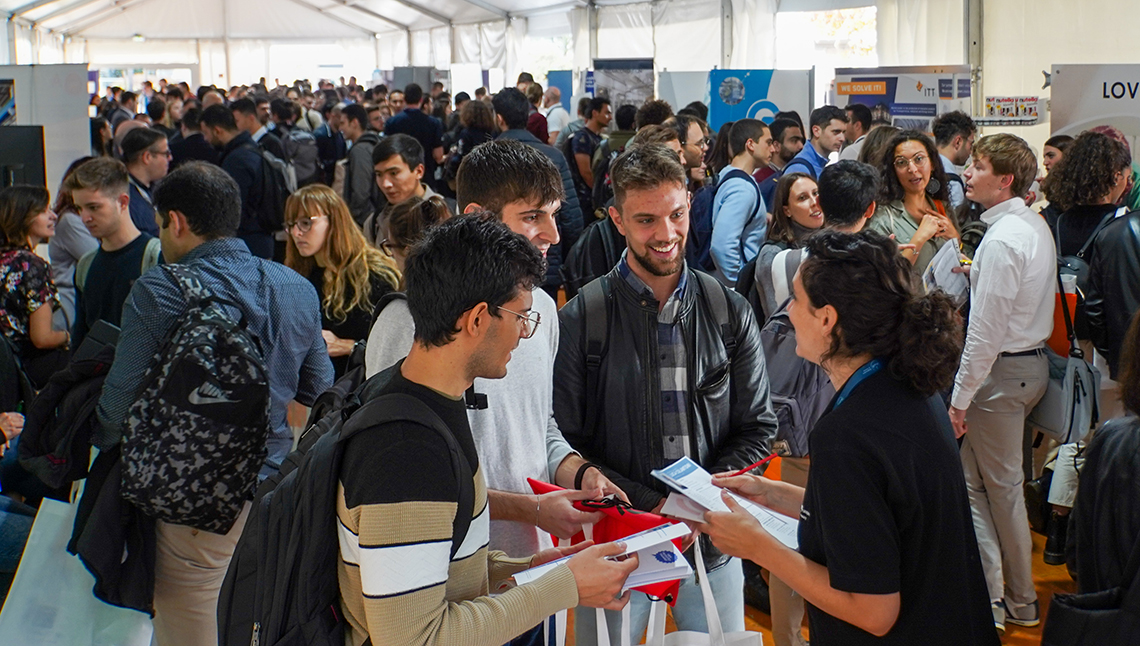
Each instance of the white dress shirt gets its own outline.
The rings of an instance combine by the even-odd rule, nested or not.
[[[1029,209],[1021,198],[1013,198],[988,209],[980,218],[990,226],[976,252],[970,274],[971,291],[970,322],[951,401],[955,408],[966,410],[988,375],[995,360],[1003,352],[1015,353],[1042,347],[1052,333],[1057,271],[1056,252],[1052,236],[1044,219]]]
[[[264,125],[251,135],[255,143],[260,141],[260,139],[264,137],[267,132],[269,132],[268,127]]]

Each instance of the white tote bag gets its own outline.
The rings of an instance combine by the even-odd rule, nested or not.
[[[714,597],[709,585],[699,539],[695,544],[695,560],[697,568],[698,584],[702,593],[709,633],[678,631],[665,635],[667,604],[663,601],[654,602],[651,608],[646,640],[646,646],[763,646],[763,637],[761,633],[747,630],[738,632],[724,633]]]
[[[153,629],[150,617],[144,613],[112,606],[95,598],[92,591],[95,581],[77,557],[68,553],[66,547],[72,533],[78,502],[70,504],[44,498],[37,514],[18,569],[0,616],[0,646],[41,644],[57,646],[150,646]]]

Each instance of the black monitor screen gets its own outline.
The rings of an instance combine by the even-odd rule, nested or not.
[[[26,184],[46,187],[45,152],[42,126],[0,126],[0,187],[6,187],[15,184]]]

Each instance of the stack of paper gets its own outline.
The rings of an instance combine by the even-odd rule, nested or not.
[[[683,524],[664,524],[657,527],[628,536],[622,540],[626,547],[622,555],[637,553],[639,558],[638,568],[630,575],[623,590],[646,585],[686,578],[692,574],[692,569],[671,541],[689,534],[690,530]],[[571,557],[566,557],[514,574],[515,581],[521,585],[535,581]]]
[[[661,511],[662,515],[703,522],[705,511],[729,511],[720,495],[724,490],[712,484],[712,476],[687,456],[662,469],[653,471],[653,475],[678,492],[670,495]],[[765,529],[782,543],[792,549],[798,549],[798,520],[790,518],[739,496],[730,493],[736,502],[756,518]]]

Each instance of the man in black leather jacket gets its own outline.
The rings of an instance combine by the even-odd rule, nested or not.
[[[610,171],[616,198],[609,215],[627,241],[627,249],[616,269],[588,285],[560,311],[561,332],[554,378],[554,414],[568,442],[627,493],[635,509],[659,511],[669,490],[649,473],[687,455],[712,473],[743,468],[768,455],[777,424],[770,402],[769,389],[757,322],[746,300],[709,277],[690,270],[684,261],[689,205],[684,170],[673,151],[657,143],[632,147],[616,159]],[[727,558],[702,541],[710,581],[726,632],[743,630],[743,577],[739,560]],[[682,583],[673,615],[680,630],[706,631],[702,596],[690,579]],[[639,637],[648,619],[648,596],[635,592],[631,604],[631,633]],[[575,634],[579,644],[592,644],[596,636],[593,612],[577,612]],[[620,614],[609,613],[611,642],[619,637]]]
[[[1085,309],[1091,337],[1096,348],[1107,359],[1112,379],[1118,378],[1121,346],[1132,318],[1140,307],[1140,210],[1116,219],[1102,230],[1093,243],[1089,257],[1089,290],[1086,296]]]

